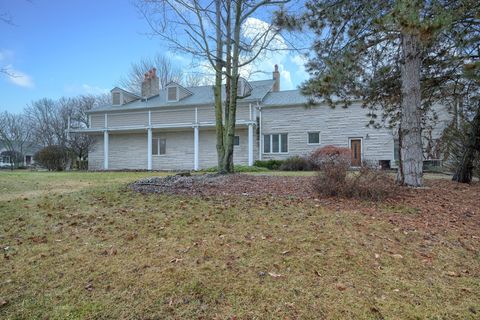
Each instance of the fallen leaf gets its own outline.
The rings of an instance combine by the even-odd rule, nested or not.
[[[272,272],[268,272],[269,275],[274,278],[278,278],[283,277],[281,276],[283,275]]]
[[[170,260],[170,263],[176,263],[181,261],[184,259],[178,258],[172,258],[174,259]]]
[[[336,287],[339,291],[344,291],[348,288],[342,283],[338,283],[337,282]]]
[[[0,298],[0,307],[2,307],[8,304],[8,301],[2,298]]]
[[[283,255],[285,255],[289,253],[291,251],[287,250],[280,253]]]
[[[396,259],[403,259],[403,256],[399,254],[393,254],[392,257]]]

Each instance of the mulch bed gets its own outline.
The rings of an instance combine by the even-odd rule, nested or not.
[[[480,231],[480,183],[474,183],[470,185],[456,183],[446,179],[426,180],[426,188],[397,188],[397,192],[390,197],[380,202],[375,202],[348,198],[318,196],[313,186],[316,177],[258,175],[238,174],[227,175],[205,174],[205,175],[154,177],[140,180],[129,185],[130,190],[146,194],[152,193],[210,197],[276,197],[297,201],[313,201],[316,205],[332,211],[351,211],[376,217],[381,213],[383,219],[388,219],[392,224],[400,226],[402,230],[410,230],[420,228],[425,230],[470,229],[468,233]],[[480,235],[478,241],[480,246]]]
[[[215,196],[274,196],[308,198],[313,198],[316,196],[312,186],[315,177],[293,177],[262,175],[234,174],[228,175],[208,174],[187,176],[177,175],[162,177],[155,177],[142,179],[131,184],[130,188],[135,191],[142,193],[155,193],[174,194],[198,196],[206,196],[210,197]]]

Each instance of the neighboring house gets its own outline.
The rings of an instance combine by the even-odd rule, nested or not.
[[[16,146],[14,149],[22,154],[23,160],[20,165],[27,166],[33,165],[35,162],[33,157],[36,152],[40,150],[39,146],[32,142],[26,142],[22,148]],[[4,142],[0,141],[0,166],[10,165],[11,161],[11,156],[9,150],[6,146]]]
[[[142,97],[118,88],[111,89],[112,104],[90,110],[89,128],[71,131],[86,133],[97,137],[95,144],[89,153],[89,170],[145,169],[150,170],[177,170],[190,169],[197,170],[217,166],[215,131],[214,98],[212,86],[185,87],[173,82],[160,91],[156,70],[152,69],[145,77],[142,86]],[[357,166],[364,160],[374,161],[383,165],[395,167],[397,158],[394,153],[395,145],[395,130],[387,128],[376,129],[366,127],[368,110],[362,108],[360,102],[355,102],[347,109],[339,107],[334,109],[320,102],[314,106],[306,106],[310,100],[298,90],[280,91],[280,74],[276,65],[272,80],[252,81],[240,80],[238,105],[236,115],[236,132],[234,152],[234,164],[253,165],[255,160],[284,159],[296,155],[305,155],[317,148],[328,145],[352,148],[352,165]],[[445,125],[443,119],[438,126]]]

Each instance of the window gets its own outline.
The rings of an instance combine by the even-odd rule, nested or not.
[[[177,93],[177,87],[173,86],[175,87],[168,87],[167,90],[167,100],[170,101],[176,101],[178,100]]]
[[[121,93],[119,92],[113,92],[112,95],[112,105],[120,105],[121,103]]]
[[[162,155],[166,154],[166,139],[157,138],[153,138],[152,141],[152,155]]]
[[[284,133],[280,134],[270,134],[264,135],[264,153],[287,153],[288,151],[288,134]]]
[[[234,136],[234,146],[239,146],[240,144],[240,137],[238,136]]]
[[[307,143],[310,144],[320,144],[320,132],[308,132],[308,139]]]

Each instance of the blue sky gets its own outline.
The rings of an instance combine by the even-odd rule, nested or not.
[[[60,97],[107,92],[116,85],[120,78],[127,74],[131,63],[153,55],[157,52],[167,52],[181,68],[187,68],[190,57],[170,51],[159,39],[148,35],[149,29],[146,23],[136,11],[130,0],[103,0],[99,1],[87,0],[0,0],[0,12],[6,12],[12,16],[15,26],[0,23],[0,67],[7,67],[16,75],[13,79],[0,74],[0,111],[20,112],[31,101],[46,97],[55,99]],[[304,60],[301,55],[293,53],[282,53],[269,57],[268,61],[260,65],[269,73],[273,68],[273,64],[279,64],[282,75],[282,89],[293,89],[308,77],[302,67]],[[256,78],[265,78],[267,75],[257,74]]]

